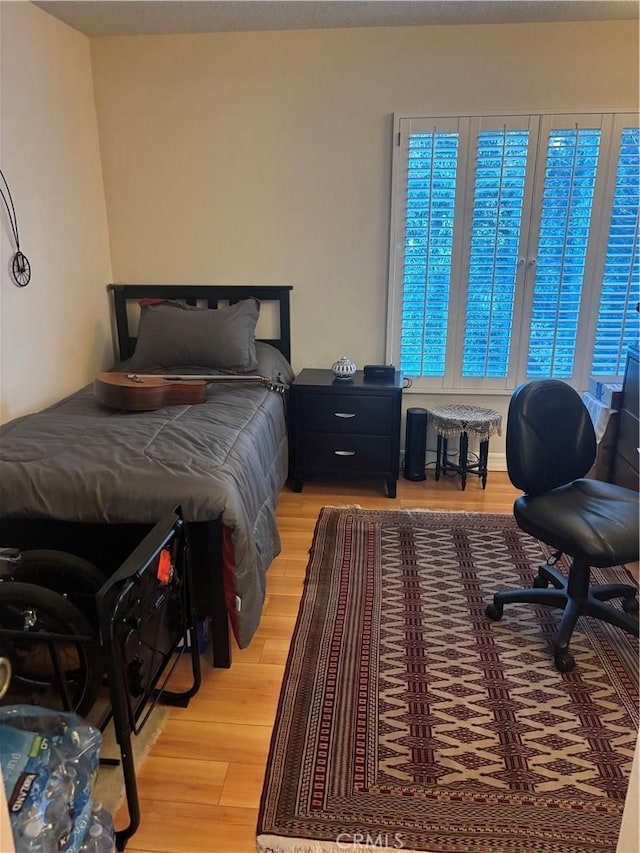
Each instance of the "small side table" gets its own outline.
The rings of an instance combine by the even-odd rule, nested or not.
[[[429,408],[429,418],[437,433],[436,471],[435,476],[437,482],[440,478],[440,474],[450,470],[461,475],[462,490],[466,488],[467,474],[474,474],[482,479],[482,488],[486,488],[489,438],[495,434],[501,435],[502,416],[497,412],[487,408],[458,404],[452,404]],[[468,436],[470,432],[478,436],[480,440],[478,461],[470,463],[468,459]],[[448,439],[459,437],[459,456],[457,464],[447,459]]]

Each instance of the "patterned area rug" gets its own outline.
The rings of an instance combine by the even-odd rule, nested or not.
[[[490,622],[483,609],[497,589],[527,585],[546,556],[540,544],[519,530],[509,515],[322,508],[317,523],[305,587],[285,674],[265,778],[257,830],[259,853],[332,853],[339,851],[437,851],[441,853],[611,853],[615,850],[635,744],[638,721],[638,645],[634,637],[590,619],[581,619],[570,647],[578,664],[570,674],[556,672],[551,647],[560,612],[535,605],[509,605],[501,622]],[[630,579],[623,568],[607,571],[607,580]]]

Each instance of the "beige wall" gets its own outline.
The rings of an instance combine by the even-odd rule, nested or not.
[[[15,286],[9,273],[14,247],[4,205],[1,214],[0,311],[0,419],[4,421],[47,404],[83,385],[113,359],[106,286],[112,278],[88,39],[27,2],[1,2],[0,7],[0,164],[10,186],[17,212],[21,247],[32,263],[32,282],[23,290]]]
[[[293,367],[327,366],[345,352],[359,364],[384,360],[393,112],[563,110],[628,107],[637,105],[638,39],[636,23],[605,23],[324,30],[96,39],[91,44],[97,107],[115,279],[124,282],[283,283],[293,284]],[[406,394],[405,405],[426,405],[424,398]],[[481,401],[504,411],[506,397]],[[499,439],[491,449],[502,452]]]
[[[112,359],[105,284],[111,279],[109,238],[114,280],[135,282],[288,283],[293,285],[293,367],[326,366],[345,352],[359,364],[384,360],[392,113],[629,108],[638,103],[638,30],[634,22],[296,31],[99,39],[89,40],[28,3],[2,3],[1,162],[16,199],[22,243],[34,266],[33,282],[23,291],[12,284],[7,271],[12,249],[5,216],[2,231],[2,324],[1,399],[3,420],[46,404],[85,382]],[[507,398],[486,397],[477,401],[506,412]],[[405,394],[405,406],[429,405],[427,398]],[[491,442],[494,456],[503,454],[500,439]]]

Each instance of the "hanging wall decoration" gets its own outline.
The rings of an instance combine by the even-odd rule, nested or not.
[[[0,169],[0,175],[4,188],[0,184],[0,192],[6,208],[16,246],[16,251],[12,259],[12,264],[11,269],[14,282],[20,287],[24,287],[29,283],[31,276],[31,267],[27,258],[20,249],[19,235],[16,211],[8,184],[4,175]]]

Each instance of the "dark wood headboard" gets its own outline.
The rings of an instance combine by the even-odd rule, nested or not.
[[[275,302],[279,325],[278,336],[270,338],[257,338],[280,350],[290,363],[291,359],[290,294],[292,285],[257,286],[197,285],[109,284],[108,289],[112,294],[115,313],[116,330],[120,361],[132,357],[137,339],[131,331],[127,303],[146,298],[179,299],[191,304],[205,303],[210,308],[217,308],[219,303],[233,304],[243,299],[255,297],[262,303]]]

